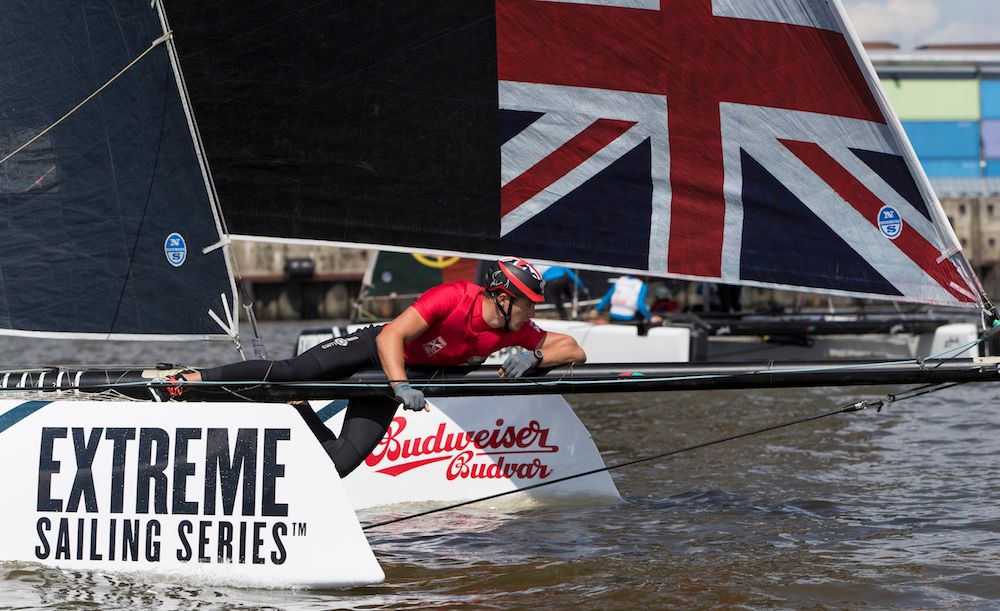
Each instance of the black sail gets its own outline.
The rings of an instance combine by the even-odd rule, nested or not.
[[[201,250],[219,242],[220,231],[166,44],[159,44],[106,88],[33,143],[0,164],[0,332],[95,337],[156,336],[163,339],[222,334],[208,314],[209,307],[222,314],[221,295],[232,304],[232,283],[221,248],[204,255]],[[159,12],[146,0],[114,1],[6,0],[0,10],[0,158],[5,157],[53,124],[97,90],[163,35]]]
[[[230,232],[244,235],[403,246],[482,252],[498,249],[499,173],[495,31],[492,0],[274,2],[269,0],[197,2],[167,1],[165,5]]]

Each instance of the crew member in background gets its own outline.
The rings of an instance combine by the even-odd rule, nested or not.
[[[572,301],[574,287],[578,292],[579,296],[583,299],[589,298],[589,291],[578,276],[571,269],[560,266],[553,266],[545,268],[540,267],[545,283],[545,297],[547,301],[554,303],[560,319],[564,320],[568,319],[564,304],[566,300]]]
[[[485,287],[465,281],[446,283],[430,289],[391,322],[381,327],[367,327],[349,335],[326,341],[293,358],[279,361],[259,360],[239,362],[198,371],[184,371],[169,380],[174,383],[165,389],[170,398],[180,398],[185,391],[183,382],[213,381],[252,381],[283,382],[326,381],[345,378],[362,369],[376,367],[384,370],[392,392],[380,398],[351,400],[339,438],[323,424],[306,402],[293,404],[322,443],[342,477],[354,470],[372,451],[387,431],[398,406],[415,411],[428,410],[423,393],[410,386],[405,366],[432,368],[479,365],[493,352],[513,345],[527,349],[510,354],[497,373],[502,377],[517,378],[536,368],[586,362],[584,350],[568,335],[543,331],[531,320],[536,303],[544,301],[544,280],[534,267],[520,258],[505,258],[495,262],[487,274]]]
[[[646,303],[647,287],[645,282],[631,275],[626,275],[618,278],[592,312],[591,317],[596,318],[601,311],[610,306],[609,317],[611,322],[621,323],[638,321],[639,335],[646,335],[649,325],[659,324],[663,319],[659,316],[650,314]]]
[[[738,285],[719,284],[718,287],[720,306],[721,311],[728,313],[739,313],[742,309],[741,299],[742,293],[742,286]]]
[[[671,290],[665,283],[655,284],[653,289],[654,299],[653,304],[649,308],[651,312],[657,312],[674,313],[680,311],[680,305],[673,297]]]
[[[703,300],[703,311],[708,312],[721,312],[725,313],[740,312],[742,308],[741,301],[742,287],[738,285],[731,285],[720,283],[706,283],[699,285],[699,290],[702,294]]]

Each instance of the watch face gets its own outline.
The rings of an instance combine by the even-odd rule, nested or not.
[[[540,349],[536,349],[535,351],[534,349],[534,355],[540,362],[543,358],[542,352]]]

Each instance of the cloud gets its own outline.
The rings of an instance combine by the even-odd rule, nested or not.
[[[927,32],[924,37],[924,42],[931,43],[947,43],[964,42],[968,43],[983,42],[1000,42],[1000,32],[994,20],[990,19],[976,22],[962,21],[955,21],[942,25]]]
[[[913,39],[921,40],[926,33],[934,29],[940,23],[940,13],[933,0],[866,0],[848,5],[848,12],[851,20],[862,39],[870,41],[885,40],[900,42]]]

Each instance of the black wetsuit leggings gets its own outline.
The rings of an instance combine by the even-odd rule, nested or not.
[[[381,366],[375,341],[381,327],[369,327],[346,336],[326,341],[293,358],[278,361],[260,360],[244,361],[200,371],[204,381],[242,381],[261,380],[277,382],[332,380],[347,377],[364,368]],[[299,405],[295,407],[331,457],[341,478],[350,473],[372,452],[389,427],[399,402],[387,387],[385,397],[350,400],[339,438],[328,429],[308,404]]]

